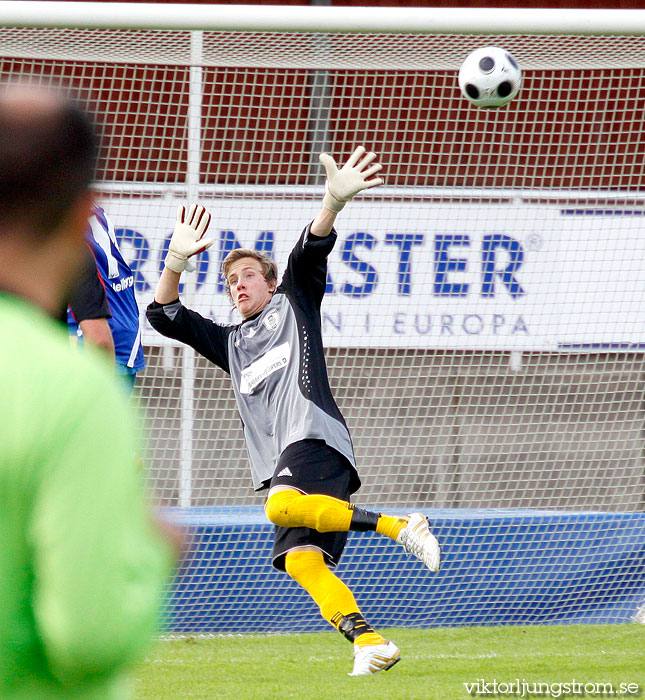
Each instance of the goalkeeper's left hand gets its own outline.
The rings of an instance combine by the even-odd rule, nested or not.
[[[323,205],[332,211],[337,212],[341,211],[347,202],[360,192],[366,189],[377,186],[383,183],[383,178],[368,179],[383,168],[378,162],[370,166],[376,158],[376,154],[372,152],[365,154],[364,146],[358,146],[343,167],[339,170],[333,157],[325,153],[320,154],[319,159],[326,171],[327,179],[326,192],[323,201]]]
[[[182,273],[187,268],[189,263],[188,259],[209,248],[215,240],[203,238],[210,222],[211,217],[202,205],[193,204],[187,212],[185,205],[178,208],[175,226],[169,245],[169,249],[164,262],[165,266],[178,273]]]

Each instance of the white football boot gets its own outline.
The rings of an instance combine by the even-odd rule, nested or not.
[[[355,676],[375,674],[383,670],[387,671],[398,662],[401,660],[400,651],[396,645],[387,640],[384,644],[366,646],[361,648],[354,643],[354,664],[352,673],[347,674],[350,676]]]
[[[441,547],[436,537],[431,533],[428,521],[425,515],[421,513],[413,513],[409,516],[407,525],[402,529],[397,538],[396,541],[404,547],[406,551],[412,554],[422,561],[431,572],[435,572],[439,571],[441,563]]]

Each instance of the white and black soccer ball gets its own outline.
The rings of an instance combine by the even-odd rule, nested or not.
[[[522,74],[519,64],[509,52],[499,47],[492,46],[477,49],[470,54],[464,61],[460,69],[458,79],[462,94],[475,106],[489,108],[495,108],[504,106],[516,96],[521,88]]]

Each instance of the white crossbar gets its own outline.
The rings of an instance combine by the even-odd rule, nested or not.
[[[0,0],[0,26],[136,29],[194,29],[230,31],[329,32],[357,33],[361,32],[422,34],[427,33],[558,34],[598,34],[637,35],[645,33],[645,10],[583,9],[469,8],[430,8],[311,6],[199,5],[137,3],[61,2]]]

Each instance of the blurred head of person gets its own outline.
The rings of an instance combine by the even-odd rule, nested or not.
[[[92,184],[98,159],[99,143],[95,127],[89,115],[75,103],[57,91],[26,85],[13,84],[0,88],[0,289],[28,299],[50,313],[57,313],[70,288],[86,254],[84,236],[93,201]]]

